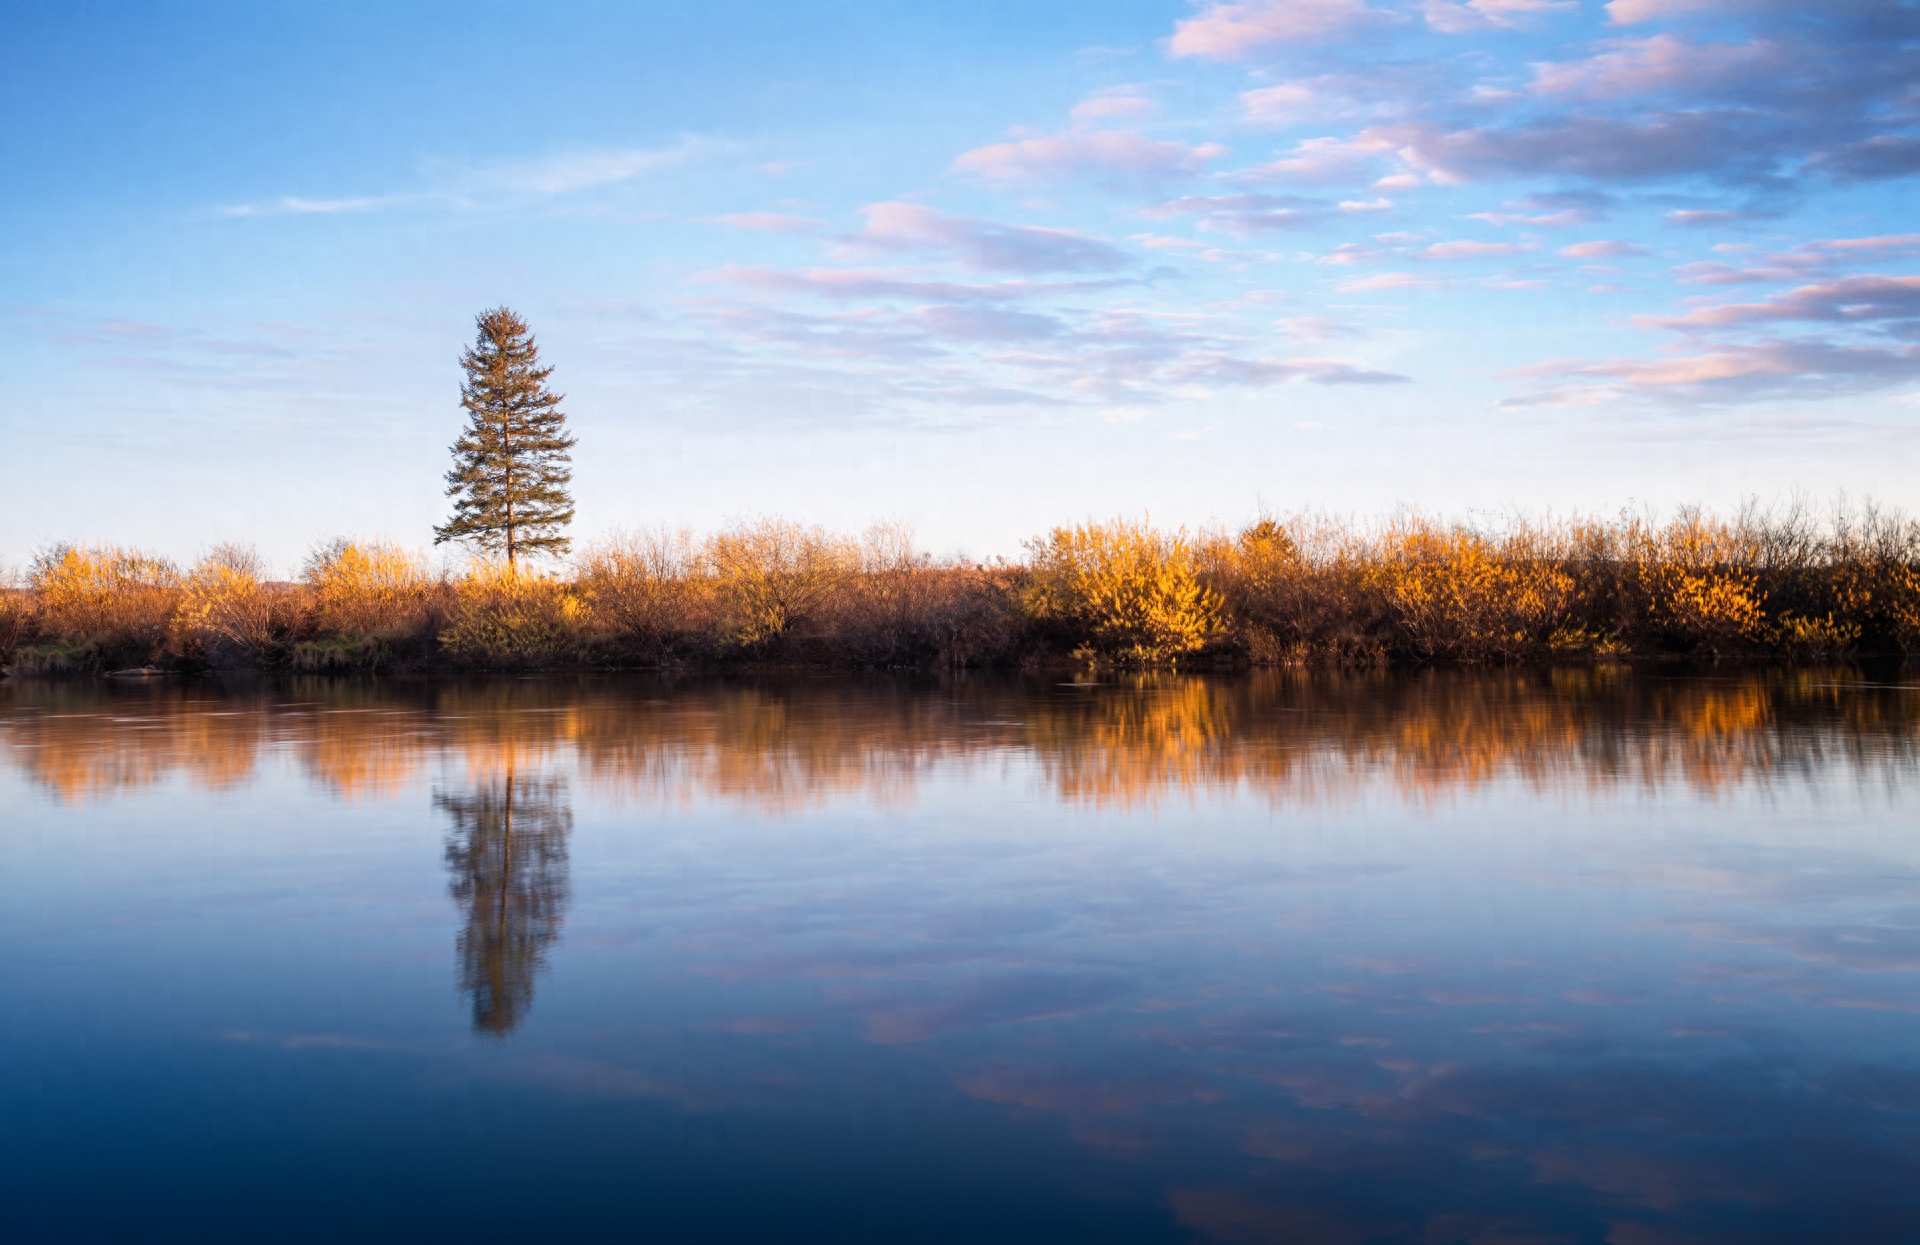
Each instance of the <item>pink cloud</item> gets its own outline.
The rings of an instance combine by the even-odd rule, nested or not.
[[[1103,241],[1069,230],[1014,225],[949,216],[925,205],[889,202],[865,208],[866,225],[859,233],[839,240],[841,250],[855,255],[879,252],[929,252],[948,256],[975,271],[1056,272],[1097,272],[1122,268],[1130,262],[1125,253]]]
[[[1134,132],[1098,130],[1039,136],[984,146],[964,153],[954,161],[953,169],[998,182],[1067,180],[1080,177],[1135,184],[1152,184],[1198,175],[1207,162],[1225,154],[1226,148],[1212,143],[1190,146],[1172,141],[1150,140]]]
[[[1699,93],[1718,89],[1756,87],[1785,78],[1792,68],[1792,52],[1777,43],[1757,42],[1742,45],[1689,43],[1668,33],[1641,40],[1624,40],[1609,44],[1609,50],[1580,61],[1536,64],[1530,89],[1536,94],[1595,100],[1636,98],[1670,92]]]
[[[1605,7],[1611,22],[1617,25],[1631,25],[1657,19],[1696,14],[1710,15],[1715,14],[1746,15],[1757,9],[1792,7],[1799,0],[1611,0]]]
[[[1583,259],[1622,258],[1648,254],[1648,249],[1641,245],[1615,240],[1596,240],[1562,247],[1558,253],[1564,256]]]
[[[1531,19],[1554,13],[1576,11],[1579,6],[1572,0],[1465,0],[1464,4],[1452,0],[1425,0],[1422,13],[1429,27],[1441,33],[1457,34],[1493,29],[1514,29]]]
[[[1145,87],[1130,85],[1105,88],[1095,92],[1079,103],[1070,112],[1075,121],[1084,121],[1142,117],[1153,114],[1158,106]]]
[[[1458,240],[1432,244],[1423,253],[1425,258],[1441,260],[1485,258],[1509,256],[1522,253],[1529,248],[1517,244],[1484,242],[1467,240]]]
[[[1386,13],[1368,7],[1362,0],[1241,0],[1236,3],[1211,3],[1196,16],[1178,22],[1167,49],[1175,57],[1195,56],[1220,60],[1240,59],[1267,45],[1284,42],[1300,42],[1338,36],[1389,17]]]
[[[825,227],[821,221],[784,214],[765,212],[752,212],[724,215],[713,218],[719,223],[734,228],[750,231],[800,233],[815,232]]]
[[[1288,155],[1237,175],[1237,179],[1308,184],[1330,184],[1359,182],[1366,179],[1371,162],[1388,149],[1383,144],[1362,142],[1334,137],[1317,137],[1299,141]]]
[[[1447,283],[1439,278],[1418,274],[1399,272],[1389,272],[1363,278],[1354,278],[1343,282],[1335,288],[1341,293],[1356,293],[1392,290],[1428,290],[1441,288]]]
[[[1725,327],[1759,322],[1795,320],[1853,322],[1920,319],[1920,276],[1861,275],[1824,283],[1804,285],[1762,303],[1705,306],[1679,317],[1637,317],[1635,322],[1643,327],[1667,328]]]

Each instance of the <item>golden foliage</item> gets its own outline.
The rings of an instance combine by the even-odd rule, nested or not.
[[[180,575],[171,561],[141,551],[112,545],[58,547],[36,560],[31,577],[41,635],[68,640],[94,639],[142,657],[156,650],[166,633],[181,594]]]
[[[1407,647],[1422,659],[1479,660],[1516,660],[1535,650],[1567,621],[1575,586],[1571,577],[1550,557],[1542,556],[1525,528],[1498,542],[1474,531],[1415,517],[1401,520],[1384,533],[1371,567],[1373,583],[1385,598]]]
[[[824,610],[833,595],[859,569],[858,551],[852,542],[823,528],[765,517],[739,523],[709,539],[704,553],[732,635],[742,644],[764,647],[782,639]]]
[[[343,636],[368,635],[419,628],[429,624],[436,580],[422,555],[385,542],[357,542],[339,538],[320,547],[308,558],[303,577],[313,593],[313,626],[319,633]]]
[[[1640,585],[1645,594],[1650,618],[1656,630],[1685,648],[1704,648],[1713,653],[1759,641],[1765,632],[1764,594],[1752,567],[1756,559],[1752,534],[1688,509],[1664,528],[1656,531],[1636,525],[1631,535]]]
[[[1157,664],[1195,653],[1223,636],[1221,598],[1200,579],[1194,545],[1184,530],[1165,534],[1136,521],[1118,520],[1054,529],[1046,539],[1029,544],[1033,574],[1025,590],[1025,605],[1033,617],[1083,631],[1095,652],[1138,664]]]
[[[903,523],[878,525],[856,538],[774,518],[748,520],[702,540],[686,530],[618,533],[585,549],[568,581],[535,574],[508,576],[484,564],[458,582],[432,573],[421,556],[386,543],[337,540],[313,554],[298,586],[269,584],[251,551],[222,546],[181,577],[165,560],[127,549],[61,547],[39,559],[24,594],[0,587],[0,654],[12,650],[16,674],[76,672],[117,664],[239,660],[304,671],[428,668],[437,662],[684,665],[745,660],[882,667],[1045,663],[1072,656],[1146,668],[1206,657],[1264,666],[1506,663],[1664,653],[1710,656],[1775,654],[1797,660],[1920,650],[1920,522],[1867,507],[1818,524],[1803,507],[1774,513],[1749,507],[1730,520],[1684,510],[1670,522],[1550,518],[1477,526],[1406,513],[1374,525],[1312,514],[1264,518],[1236,533],[1163,531],[1129,520],[1060,527],[1030,544],[1026,562],[934,560]]]
[[[585,616],[578,596],[570,584],[520,565],[500,562],[480,562],[455,584],[449,627],[441,633],[440,642],[447,651],[469,661],[518,664],[552,658],[575,644]]]
[[[278,615],[284,612],[279,597],[264,585],[264,565],[255,551],[235,545],[220,545],[199,561],[186,578],[176,616],[176,626],[209,649],[231,646],[257,658],[274,642]]]

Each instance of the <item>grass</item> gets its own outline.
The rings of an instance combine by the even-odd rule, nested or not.
[[[549,573],[476,561],[459,574],[434,570],[423,556],[390,544],[337,540],[316,548],[296,582],[273,582],[251,550],[221,545],[185,571],[154,555],[119,546],[61,546],[41,554],[26,574],[0,583],[0,654],[18,674],[87,674],[126,665],[336,671],[764,664],[864,667],[1013,666],[1076,662],[1125,667],[1475,665],[1677,656],[1827,660],[1841,655],[1920,652],[1920,522],[1868,506],[1817,516],[1803,506],[1714,515],[1686,509],[1661,522],[1646,517],[1529,519],[1479,526],[1408,512],[1365,523],[1312,514],[1265,517],[1241,530],[1167,531],[1129,520],[1083,522],[1031,540],[1021,561],[938,560],[917,547],[905,526],[883,524],[854,537],[777,519],[750,520],[702,537],[684,529],[612,534]]]

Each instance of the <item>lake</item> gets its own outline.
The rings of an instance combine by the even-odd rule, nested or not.
[[[1477,674],[575,680],[0,683],[0,1237],[8,1241],[1476,1242],[1920,1241],[1920,681],[1843,669],[1682,675],[1603,669]]]

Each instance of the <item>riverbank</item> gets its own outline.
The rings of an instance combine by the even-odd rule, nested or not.
[[[1365,525],[1309,515],[1264,519],[1237,532],[1164,531],[1127,520],[1062,527],[1030,542],[1022,561],[934,559],[899,525],[848,536],[777,520],[756,520],[706,537],[666,530],[603,539],[554,570],[484,563],[435,570],[423,556],[386,543],[335,541],[316,550],[293,581],[274,581],[250,550],[221,546],[187,570],[139,550],[108,546],[65,546],[43,553],[24,580],[0,593],[0,654],[15,677],[85,677],[123,670],[430,673],[474,670],[1044,668],[1071,666],[1209,668],[1557,663],[1685,658],[1810,661],[1920,653],[1920,523],[1867,509],[1816,522],[1806,511],[1746,512],[1727,520],[1689,510],[1660,525],[1642,519],[1513,521],[1494,529],[1407,515]]]

